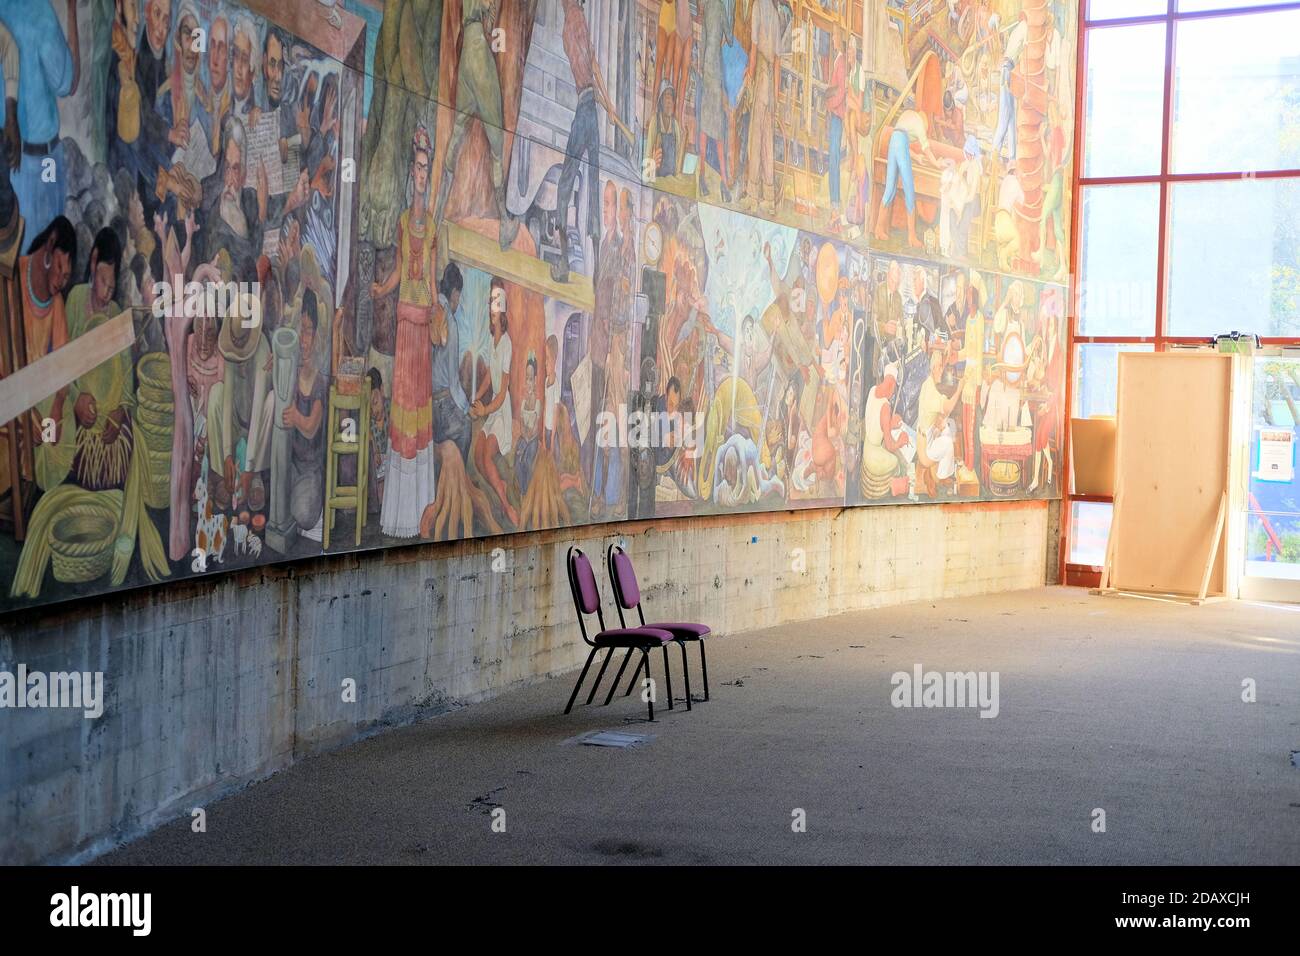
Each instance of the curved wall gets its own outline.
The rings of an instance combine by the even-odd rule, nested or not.
[[[341,0],[339,4],[156,0],[0,0],[11,196],[0,186],[3,376],[0,380],[0,571],[11,583],[2,610],[335,552],[610,521],[854,505],[1059,496],[1076,10],[1055,0],[961,0],[943,5],[864,0],[675,0]]]

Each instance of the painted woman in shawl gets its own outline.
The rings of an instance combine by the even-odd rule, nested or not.
[[[127,348],[75,380],[74,418],[76,423],[76,453],[71,470],[71,479],[82,488],[95,491],[124,487],[133,444],[132,421],[134,410],[134,374],[131,351]],[[113,300],[122,248],[115,231],[106,227],[96,235],[90,256],[88,281],[71,289],[67,298],[66,309],[69,341],[89,332],[118,314],[118,306]]]
[[[409,207],[399,215],[396,238],[397,255],[394,269],[384,281],[372,284],[371,295],[378,300],[398,289],[396,349],[393,371],[389,431],[389,452],[380,527],[385,535],[406,539],[418,534],[422,513],[435,497],[436,464],[432,444],[432,344],[439,344],[446,334],[436,335],[433,327],[436,233],[428,208],[429,176],[434,147],[425,127],[419,126],[414,134],[409,178],[411,194]]]

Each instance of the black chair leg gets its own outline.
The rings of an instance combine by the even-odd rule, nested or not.
[[[630,695],[635,686],[642,667],[646,669],[646,677],[650,678],[648,661],[643,659],[638,665],[631,678],[624,694],[625,697]]]
[[[702,669],[704,686],[704,698],[706,702],[710,699],[706,654],[705,649],[705,640],[700,638],[699,642]]]
[[[584,680],[597,649],[593,647],[587,659],[577,682],[574,687],[570,698],[564,712],[566,715],[570,713],[574,702],[576,698],[581,685]]]
[[[625,655],[622,663],[613,681],[613,688],[611,688],[610,699],[620,683],[625,671],[627,665],[630,661],[633,653],[633,648],[629,647]],[[609,703],[607,698],[606,703]]]
[[[605,707],[609,704],[617,689],[619,681],[622,675],[622,667],[619,674],[611,686],[604,702]],[[623,695],[628,696],[642,666],[642,662],[639,661],[635,669],[628,687],[628,692]],[[634,649],[629,646],[627,657],[624,662],[624,666],[630,657]]]
[[[675,709],[669,664],[669,657],[666,643],[661,646],[663,655],[663,659],[665,671],[665,676],[668,704],[670,710]]]
[[[604,659],[592,687],[586,700],[586,704],[590,705],[596,693],[605,673],[609,663],[616,650],[615,648],[611,647]]]
[[[692,710],[692,694],[689,679],[689,671],[685,643],[679,641],[678,644],[681,650],[684,677],[686,692],[686,699],[688,711]]]
[[[654,722],[654,696],[653,692],[647,695],[648,715],[648,722]],[[650,672],[649,655],[647,650],[643,649],[642,652],[647,678],[648,680],[650,676]]]

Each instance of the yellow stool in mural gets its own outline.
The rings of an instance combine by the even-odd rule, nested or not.
[[[357,385],[347,382],[330,384],[328,405],[326,470],[324,498],[323,547],[327,551],[337,511],[341,509],[355,510],[355,545],[359,547],[367,513],[369,454],[369,428],[370,382],[364,378]],[[356,476],[354,485],[338,485],[340,456],[356,456]],[[350,420],[352,424],[346,431],[343,424]]]

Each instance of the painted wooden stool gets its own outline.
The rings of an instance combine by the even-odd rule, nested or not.
[[[323,549],[328,550],[337,510],[348,509],[355,511],[355,545],[359,547],[367,513],[370,425],[370,381],[363,378],[354,393],[350,388],[342,392],[337,381],[329,387],[325,492],[325,509],[323,525]],[[340,456],[356,456],[356,476],[354,485],[338,484]],[[350,419],[355,423],[348,433],[343,432],[343,422]]]

